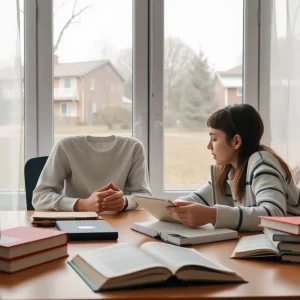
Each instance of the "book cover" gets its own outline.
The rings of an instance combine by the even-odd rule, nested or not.
[[[285,217],[274,217],[260,216],[261,220],[261,224],[258,226],[263,227],[265,227],[289,233],[297,235],[300,235],[300,216],[290,217],[291,216]]]
[[[134,201],[158,220],[161,221],[165,221],[177,223],[181,223],[179,221],[172,218],[169,214],[166,208],[166,207],[171,206],[176,206],[176,203],[169,199],[158,198],[154,197],[146,196],[133,196],[132,198]]]
[[[68,263],[89,286],[94,291],[100,291],[118,289],[160,283],[166,283],[170,279],[174,279],[175,284],[182,282],[186,283],[190,282],[223,283],[241,283],[246,282],[236,272],[208,258],[196,250],[192,249],[183,248],[158,242],[146,242],[139,248],[133,245],[122,243],[117,244],[100,248],[75,255]]]
[[[195,228],[191,228],[186,226],[182,224],[178,224],[169,222],[157,221],[148,221],[146,222],[142,222],[134,223],[131,228],[134,230],[152,237],[160,238],[162,240],[168,243],[174,244],[178,246],[183,246],[199,244],[220,241],[225,240],[234,239],[238,237],[238,232],[233,230],[227,229],[215,229],[212,225],[208,224],[200,227]]]
[[[66,233],[51,229],[39,228],[23,226],[6,229],[1,231],[0,248],[0,258],[5,259],[12,259],[17,257],[24,256],[28,254],[38,252],[47,249],[67,244],[68,240],[68,234]]]
[[[68,220],[70,221],[65,220],[56,221],[56,229],[63,231],[68,232],[70,240],[114,240],[118,239],[118,234],[117,230],[110,225],[107,221],[103,220]]]

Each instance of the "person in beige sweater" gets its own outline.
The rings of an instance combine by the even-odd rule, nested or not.
[[[247,104],[241,104],[224,107],[210,116],[207,122],[209,129],[210,140],[207,146],[216,162],[212,169],[212,178],[207,184],[190,194],[176,200],[177,207],[168,208],[169,213],[172,217],[189,226],[195,227],[210,223],[216,228],[226,228],[244,231],[258,231],[263,229],[257,226],[260,222],[259,216],[275,216],[300,215],[300,193],[287,164],[270,148],[260,144],[264,129],[263,122],[258,112],[251,106]]]
[[[151,195],[148,173],[147,162],[143,145],[139,140],[131,137],[113,136],[103,137],[87,136],[86,135],[67,137],[59,140],[52,150],[39,179],[36,187],[33,193],[33,198],[32,203],[35,209],[51,209],[59,211],[93,211],[97,212],[108,211],[119,211],[133,209],[137,207],[131,196],[136,195]]]

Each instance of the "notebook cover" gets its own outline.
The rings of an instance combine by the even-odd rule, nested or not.
[[[104,220],[60,220],[56,222],[56,228],[61,231],[68,232],[70,240],[116,240],[118,237],[118,233],[109,223]]]

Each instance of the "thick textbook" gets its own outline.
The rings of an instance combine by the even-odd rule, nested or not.
[[[114,240],[118,239],[118,231],[111,226],[107,221],[103,220],[61,220],[56,222],[56,229],[69,233],[70,240]]]
[[[48,249],[53,248],[67,244],[68,240],[68,234],[66,233],[51,229],[29,227],[25,226],[13,227],[15,228],[6,229],[1,231],[0,248],[0,259],[12,259]]]
[[[169,222],[157,221],[149,221],[145,222],[141,222],[135,223],[130,228],[134,230],[140,232],[149,236],[159,238],[166,242],[180,246],[192,245],[212,242],[225,240],[234,239],[238,237],[238,232],[233,230],[227,229],[215,229],[210,224],[195,228],[190,228],[182,224],[178,224]]]
[[[177,223],[181,223],[180,222],[171,217],[168,212],[166,208],[166,207],[171,206],[176,206],[175,202],[169,199],[158,198],[147,196],[133,196],[132,198],[137,204],[148,212],[153,216],[160,221],[165,221]]]
[[[295,235],[280,231],[271,229],[265,227],[263,231],[270,239],[270,240],[275,241],[291,243],[299,243],[300,245],[300,235]]]
[[[159,242],[148,242],[143,244],[140,248],[130,244],[121,243],[92,250],[79,254],[74,257],[68,262],[90,287],[92,290],[97,291],[116,289],[159,283],[176,282],[175,284],[182,282],[231,283],[239,283],[246,282],[235,272],[209,259],[199,252],[193,249],[187,249]]]
[[[299,254],[300,256],[300,242],[294,242],[296,241],[290,242],[292,241],[286,242],[285,240],[281,241],[278,241],[278,238],[280,238],[283,236],[292,237],[296,237],[300,238],[300,236],[290,235],[290,234],[277,231],[268,228],[264,228],[264,232],[266,235],[273,243],[277,248],[277,249],[283,253],[284,252],[291,252],[294,254]]]
[[[98,219],[103,219],[95,212],[69,212],[47,211],[37,211],[35,212],[34,212],[30,219],[32,224],[40,225],[49,226],[55,225],[56,220],[77,220]]]
[[[231,258],[254,258],[269,257],[271,256],[276,257],[280,257],[280,252],[275,244],[264,234],[257,234],[255,235],[242,237],[238,242],[232,253]]]
[[[300,235],[300,216],[294,216],[278,217],[274,217],[260,216],[261,220],[261,224],[258,226],[263,227],[265,227],[289,233],[297,235]]]
[[[44,250],[39,252],[16,258],[15,259],[7,260],[0,259],[0,271],[11,273],[15,272],[35,266],[60,258],[66,257],[68,256],[67,249],[67,245],[57,247],[53,248]]]

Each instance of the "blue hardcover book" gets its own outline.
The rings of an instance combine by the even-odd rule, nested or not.
[[[69,233],[70,240],[114,240],[118,239],[118,233],[109,223],[104,220],[60,220],[56,222],[56,229]]]
[[[300,243],[300,235],[295,235],[280,231],[268,228],[264,228],[264,232],[269,238],[272,241],[288,242],[293,243]]]

